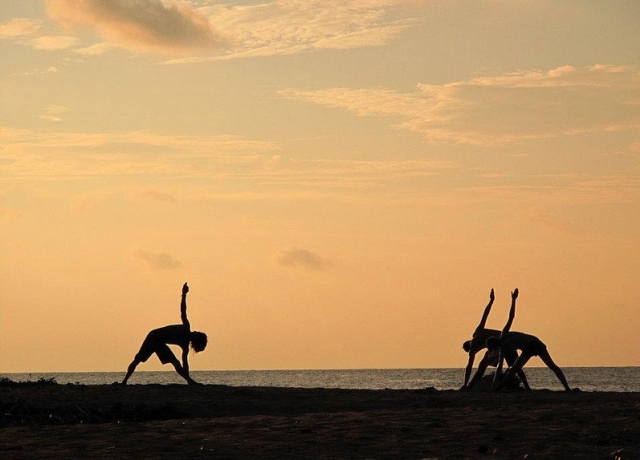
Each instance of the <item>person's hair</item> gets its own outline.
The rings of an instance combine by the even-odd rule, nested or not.
[[[487,347],[489,350],[493,350],[499,347],[501,343],[501,338],[499,337],[489,337],[486,342]]]
[[[191,341],[191,347],[196,353],[203,351],[206,347],[208,339],[205,333],[193,331],[191,334],[190,343]]]
[[[465,352],[469,353],[471,349],[471,340],[468,340],[463,343],[462,348],[463,348]]]

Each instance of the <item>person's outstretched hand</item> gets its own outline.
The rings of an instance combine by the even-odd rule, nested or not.
[[[519,291],[517,287],[512,293],[512,298],[513,300],[517,299],[519,292]]]
[[[490,300],[492,301],[496,300],[495,299],[494,289],[492,288],[490,292]]]
[[[182,294],[185,295],[189,292],[189,288],[186,282],[185,282],[182,288]]]

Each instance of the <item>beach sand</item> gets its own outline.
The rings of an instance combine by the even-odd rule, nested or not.
[[[0,385],[0,459],[66,458],[125,459],[157,458],[162,459],[460,459],[470,458],[523,459],[558,458],[611,459],[614,452],[624,449],[623,458],[640,459],[640,393],[602,393],[546,391],[496,393],[424,390],[359,390],[167,385],[93,386],[46,383],[12,383]]]

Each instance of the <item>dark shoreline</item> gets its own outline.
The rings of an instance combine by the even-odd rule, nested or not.
[[[613,458],[610,453],[623,449],[627,458],[640,458],[640,393],[570,392],[544,390],[498,393],[422,390],[361,390],[254,387],[163,385],[80,385],[31,382],[0,384],[0,457],[5,458],[224,458],[228,459],[335,458],[484,458],[590,458]]]

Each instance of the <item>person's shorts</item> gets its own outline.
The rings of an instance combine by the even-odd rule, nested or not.
[[[523,348],[522,354],[533,356],[537,356],[545,352],[547,347],[543,342],[537,338]]]
[[[176,360],[175,356],[169,347],[164,343],[156,341],[151,337],[147,336],[135,358],[137,361],[146,362],[153,353],[156,353],[162,364],[166,364]]]

